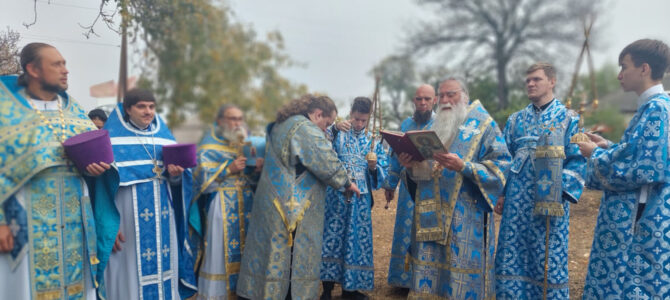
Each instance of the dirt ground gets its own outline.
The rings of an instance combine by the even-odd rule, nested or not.
[[[589,255],[593,237],[593,231],[596,221],[601,194],[597,191],[586,190],[582,196],[578,204],[571,206],[570,217],[569,265],[570,287],[570,298],[581,300]],[[384,197],[383,192],[377,190],[374,194],[376,203],[372,213],[374,241],[375,275],[375,290],[367,294],[373,299],[403,299],[407,297],[394,294],[394,290],[386,283],[396,209],[396,200],[391,203],[388,210],[384,210]],[[337,287],[333,293],[334,299],[339,299],[340,291]],[[501,218],[496,214],[496,232]]]

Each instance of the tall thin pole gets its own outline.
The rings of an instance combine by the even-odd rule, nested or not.
[[[121,46],[120,64],[117,96],[117,102],[122,102],[126,91],[127,91],[127,31],[128,19],[127,0],[121,0],[121,14],[122,18],[121,29],[121,33],[122,37]]]

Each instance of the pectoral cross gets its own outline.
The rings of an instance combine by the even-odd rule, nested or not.
[[[160,179],[163,171],[158,165],[158,163],[155,159],[153,162],[154,166],[152,170],[155,174],[155,178]]]

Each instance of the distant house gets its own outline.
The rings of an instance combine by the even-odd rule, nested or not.
[[[618,109],[620,112],[626,116],[626,120],[629,121],[637,111],[637,95],[633,92],[623,92],[620,88],[617,92],[611,93],[606,95],[602,97],[599,103],[603,108],[609,108],[613,107]],[[670,75],[666,75],[662,82],[664,87],[670,95]]]

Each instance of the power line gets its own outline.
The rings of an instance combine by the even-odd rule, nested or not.
[[[20,33],[21,37],[25,37],[38,40],[54,41],[61,42],[74,43],[91,45],[98,46],[111,47],[118,48],[121,46],[117,44],[104,43],[85,41],[76,40],[57,37],[43,36],[30,34],[26,34]]]
[[[50,5],[65,7],[76,8],[90,10],[98,11],[101,9],[98,7],[90,7],[77,5],[69,4],[63,4],[54,2],[50,0],[33,0],[39,3],[44,3]]]

